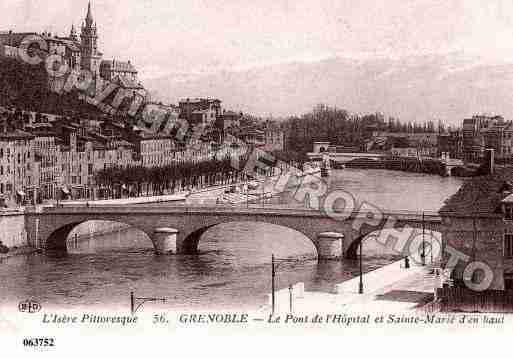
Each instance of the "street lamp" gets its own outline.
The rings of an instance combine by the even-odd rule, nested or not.
[[[426,266],[426,262],[425,245],[425,215],[423,211],[422,213],[422,251],[421,255],[422,265],[425,266]]]
[[[363,237],[362,239],[359,246],[360,253],[359,258],[360,279],[359,284],[359,294],[364,294],[363,275],[363,269],[362,260],[363,254],[362,256],[363,250]]]
[[[262,207],[265,207],[265,179],[262,183]]]
[[[271,295],[271,316],[274,316],[275,310],[275,288],[276,268],[282,263],[289,260],[284,259],[282,262],[276,263],[276,260],[274,254],[272,254],[272,263],[271,278],[272,276],[271,287],[272,292]],[[289,299],[290,303],[289,304],[290,312],[292,313],[293,290],[293,287],[290,283],[289,288]]]
[[[275,264],[275,258],[273,253],[272,256],[272,274],[271,272],[272,277],[271,290],[272,290],[271,297],[271,307],[272,305],[271,315],[274,316],[275,308]]]

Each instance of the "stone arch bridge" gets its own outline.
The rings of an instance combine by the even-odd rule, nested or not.
[[[357,249],[359,244],[365,236],[377,230],[394,228],[399,231],[406,226],[422,229],[423,222],[425,229],[444,233],[439,215],[425,215],[424,222],[420,213],[384,213],[383,217],[366,213],[335,213],[339,218],[333,218],[320,211],[300,209],[289,209],[273,207],[261,208],[250,208],[215,206],[208,207],[159,205],[155,206],[142,205],[104,206],[47,207],[39,211],[26,211],[26,227],[30,244],[48,250],[66,250],[66,240],[71,231],[80,224],[91,220],[111,221],[124,223],[144,232],[151,238],[157,253],[166,253],[191,254],[196,253],[201,236],[209,229],[222,223],[239,222],[263,222],[289,228],[301,233],[311,240],[317,251],[318,259],[356,258]]]

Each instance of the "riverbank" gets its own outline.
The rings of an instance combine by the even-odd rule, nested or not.
[[[355,277],[336,285],[333,293],[304,291],[304,284],[299,283],[292,287],[292,292],[287,288],[275,292],[275,313],[286,313],[290,312],[292,298],[292,312],[297,313],[318,313],[322,307],[322,312],[338,312],[342,310],[352,312],[379,313],[391,313],[399,311],[406,311],[417,310],[434,299],[434,288],[439,286],[440,278],[430,274],[430,267],[411,264],[410,268],[406,268],[403,259],[362,275],[363,294],[359,294],[360,276]],[[271,295],[268,295],[268,304],[259,310],[271,312]]]
[[[387,157],[380,160],[368,159],[357,159],[350,161],[345,164],[346,168],[363,169],[380,169],[393,170],[407,172],[433,174],[443,176],[449,175],[446,164],[443,161],[435,159],[422,159],[402,157]]]
[[[39,253],[42,251],[28,246],[24,246],[22,247],[17,247],[9,248],[9,252],[7,253],[0,253],[0,260],[10,258],[15,256],[28,255],[32,254]]]

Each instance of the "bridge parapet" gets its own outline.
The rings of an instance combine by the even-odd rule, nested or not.
[[[270,205],[266,205],[263,207],[240,207],[216,205],[204,206],[206,205],[168,205],[156,204],[154,205],[145,205],[91,206],[49,207],[43,209],[42,211],[34,212],[27,211],[26,215],[32,216],[63,215],[86,215],[109,214],[117,214],[122,215],[127,213],[136,214],[159,214],[210,215],[214,213],[221,214],[274,215],[278,216],[323,217],[345,221],[355,219],[369,219],[369,215],[376,215],[365,210],[359,211],[339,211],[336,209],[332,210],[329,214],[321,210],[297,208],[292,208],[284,206]],[[441,223],[441,216],[435,212],[425,212],[423,217],[422,212],[406,211],[384,211],[378,214],[383,218],[393,217],[396,221],[414,222]]]

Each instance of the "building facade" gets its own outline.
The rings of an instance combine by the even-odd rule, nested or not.
[[[38,184],[34,158],[33,142],[34,136],[24,131],[17,130],[9,132],[0,133],[0,193],[7,203],[25,203],[25,201],[30,200],[37,189]]]
[[[222,115],[221,101],[217,99],[201,98],[197,99],[186,99],[179,102],[180,113],[179,118],[186,120],[193,125],[203,124],[204,125],[215,123],[216,119]]]
[[[56,198],[61,180],[60,148],[57,138],[54,133],[49,132],[45,133],[40,133],[34,136],[33,145],[35,157],[35,163],[38,167],[39,176],[38,197],[38,201],[48,200]]]
[[[462,140],[463,154],[464,160],[471,162],[480,162],[483,156],[486,142],[485,139],[485,134],[491,127],[499,122],[503,121],[502,117],[498,116],[490,116],[476,115],[471,118],[463,120],[462,135],[463,136]]]

